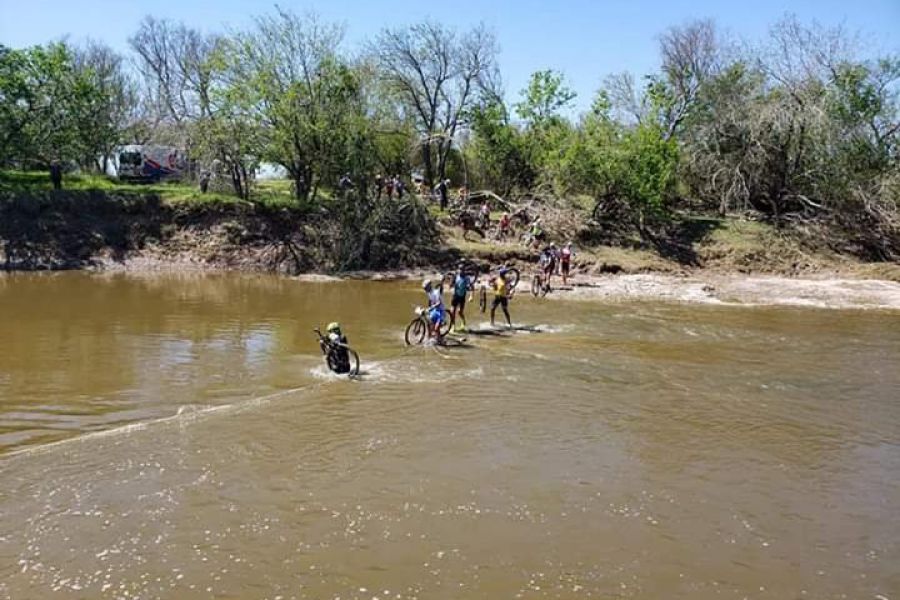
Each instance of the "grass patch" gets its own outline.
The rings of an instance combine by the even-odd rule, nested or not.
[[[205,194],[201,193],[195,184],[173,181],[154,183],[133,183],[122,181],[102,175],[78,173],[63,176],[63,190],[86,191],[100,191],[127,195],[150,194],[159,196],[162,201],[172,204],[200,205],[207,204],[241,204],[247,202],[230,193],[211,191]],[[13,192],[36,192],[53,190],[48,172],[38,171],[24,171],[0,170],[0,191]],[[274,207],[297,207],[297,202],[291,194],[291,182],[287,180],[264,180],[257,183],[251,193],[250,203]]]

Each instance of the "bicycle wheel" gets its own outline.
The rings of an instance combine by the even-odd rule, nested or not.
[[[552,289],[549,283],[549,282],[542,286],[541,291],[541,295],[542,297],[547,295],[548,293],[552,291]]]
[[[450,312],[444,309],[440,326],[438,330],[439,335],[443,337],[449,334],[453,327],[454,321]]]
[[[462,270],[463,274],[471,278],[474,278],[478,276],[480,272],[480,268],[478,264],[474,262],[466,259],[463,263]]]
[[[486,313],[487,301],[487,295],[486,288],[481,287],[479,291],[479,306],[482,313]]]
[[[405,341],[407,345],[423,344],[427,330],[426,322],[420,318],[415,318],[408,325],[405,332]]]
[[[359,362],[359,356],[353,349],[347,348],[349,356],[350,362],[350,370],[348,374],[350,378],[358,376],[360,371]]]
[[[534,274],[531,284],[531,292],[533,296],[537,297],[541,291],[542,285],[541,276],[538,274]]]
[[[517,285],[520,279],[520,273],[518,269],[514,268],[508,269],[505,277],[508,283],[510,289],[514,289]]]

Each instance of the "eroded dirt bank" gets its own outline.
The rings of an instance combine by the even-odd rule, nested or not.
[[[474,258],[485,272],[503,262],[519,268],[524,279],[519,291],[526,294],[533,267],[533,253],[516,244],[461,246],[448,228],[434,229],[426,214],[416,223],[395,206],[381,213],[374,235],[334,222],[348,215],[261,207],[248,204],[172,206],[151,195],[118,196],[99,192],[0,196],[0,270],[86,269],[140,273],[214,271],[276,272],[316,280],[337,278],[384,279],[438,277],[462,257]],[[645,252],[606,247],[579,250],[573,285],[552,294],[548,299],[643,300],[729,304],[900,309],[900,266],[894,263],[863,263],[839,256],[810,255],[769,235],[732,228],[729,238],[698,241],[697,248],[701,266],[691,266]],[[337,254],[353,260],[339,265],[334,261]]]

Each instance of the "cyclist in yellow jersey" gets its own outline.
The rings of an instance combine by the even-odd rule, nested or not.
[[[495,312],[497,307],[501,306],[507,322],[508,327],[512,328],[510,315],[508,309],[509,299],[512,293],[509,289],[508,283],[505,277],[507,270],[506,268],[500,268],[498,277],[493,278],[492,283],[494,291],[494,298],[491,310],[491,325],[495,327]]]

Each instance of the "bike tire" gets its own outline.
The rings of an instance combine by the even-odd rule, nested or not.
[[[482,313],[486,313],[487,303],[487,292],[485,287],[481,287],[479,291],[479,306]]]
[[[541,276],[537,274],[533,276],[531,284],[531,292],[534,297],[538,296],[541,290],[542,286]]]
[[[479,266],[476,262],[466,259],[462,259],[462,269],[464,274],[470,276],[477,275],[480,270]]]
[[[451,313],[445,309],[444,310],[440,326],[438,330],[439,335],[443,337],[447,335],[451,332],[454,322],[454,320]]]
[[[405,341],[407,345],[418,345],[423,343],[424,341],[427,330],[427,326],[423,319],[419,318],[415,318],[410,322],[405,331]]]
[[[544,297],[550,292],[553,290],[548,282],[547,284],[542,286],[541,291],[541,296]]]
[[[518,269],[514,268],[507,269],[506,279],[508,283],[510,289],[515,289],[520,279],[520,273]]]
[[[358,376],[360,372],[359,359],[358,353],[351,349],[347,348],[350,359],[350,370],[348,374],[351,378]]]

